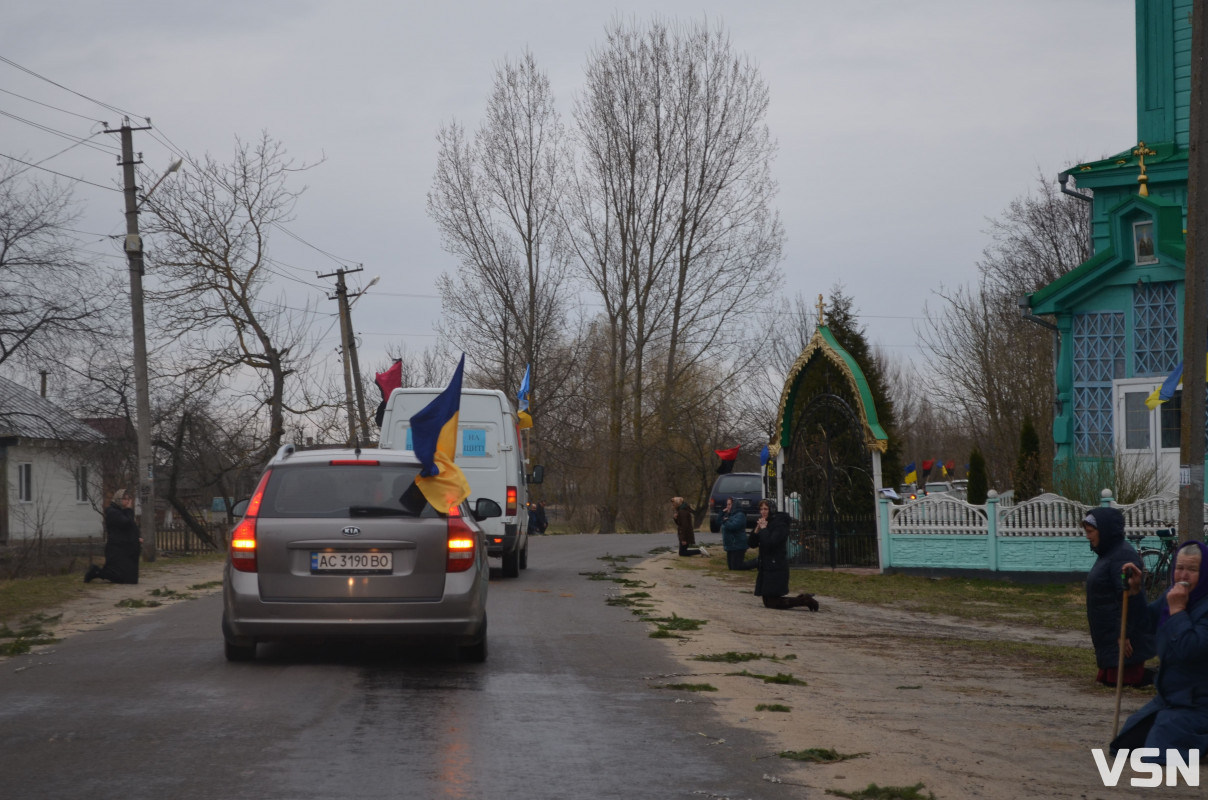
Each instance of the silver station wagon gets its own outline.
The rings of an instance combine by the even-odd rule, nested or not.
[[[499,503],[486,498],[450,509],[433,509],[413,483],[421,465],[413,455],[400,451],[337,449],[301,450],[286,444],[268,464],[230,540],[224,576],[222,629],[228,661],[253,660],[258,642],[293,638],[388,637],[456,645],[464,660],[481,662],[486,660],[488,561],[480,520],[501,515]]]

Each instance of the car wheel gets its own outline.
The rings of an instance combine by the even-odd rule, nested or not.
[[[519,560],[519,565],[520,569],[527,569],[528,567],[527,561],[528,551],[527,541],[524,548],[520,553]]]
[[[222,621],[222,630],[224,641],[224,653],[227,660],[233,662],[244,662],[254,660],[256,652],[256,643],[254,639],[240,639],[233,636],[229,629],[227,618],[224,613]]]
[[[502,557],[502,569],[503,577],[510,578],[514,578],[519,576],[519,550],[514,550],[509,553],[504,553]]]
[[[459,657],[463,661],[474,663],[484,663],[487,658],[487,637],[486,624],[485,621],[479,641],[471,645],[463,646],[459,648]]]
[[[224,642],[224,653],[227,661],[234,662],[246,662],[255,660],[256,646],[254,642],[249,645],[236,644],[226,639]]]

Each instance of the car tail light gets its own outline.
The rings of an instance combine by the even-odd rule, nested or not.
[[[459,507],[451,507],[447,517],[448,533],[446,572],[461,572],[470,569],[474,562],[476,554],[475,550],[476,532],[470,527],[462,516]]]
[[[235,570],[245,572],[257,572],[256,544],[256,523],[263,496],[271,471],[269,469],[262,477],[246,508],[244,516],[233,532],[229,548],[231,564]]]
[[[515,516],[517,512],[517,498],[518,500],[517,488],[513,486],[508,486],[506,490],[506,505],[505,516]]]
[[[335,459],[329,461],[329,465],[336,466],[379,466],[381,461],[375,460]]]

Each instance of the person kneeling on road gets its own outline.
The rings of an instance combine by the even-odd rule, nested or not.
[[[694,547],[695,543],[695,536],[694,532],[695,522],[691,506],[681,497],[676,497],[671,499],[674,509],[673,517],[676,527],[679,546],[678,556],[703,555],[708,556],[707,550],[702,546],[698,548]]]
[[[748,548],[748,537],[746,529],[746,516],[744,512],[734,507],[734,497],[729,497],[720,516],[720,525],[722,533],[723,548],[726,554],[728,569],[733,570],[755,569],[758,565],[757,559],[745,560],[745,553]]]
[[[790,572],[788,563],[787,544],[789,534],[790,518],[786,512],[772,512],[770,500],[764,499],[759,502],[760,516],[753,531],[748,538],[749,547],[757,547],[759,551],[758,569],[754,592],[755,596],[762,596],[765,608],[786,609],[798,606],[805,606],[816,612],[820,606],[812,594],[799,594],[794,597],[788,597]]]

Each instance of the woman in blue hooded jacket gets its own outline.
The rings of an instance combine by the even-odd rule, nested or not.
[[[1121,572],[1126,564],[1132,564],[1140,568],[1141,562],[1137,552],[1124,536],[1124,518],[1119,510],[1111,507],[1096,507],[1091,509],[1082,524],[1091,549],[1099,556],[1087,575],[1086,589],[1087,617],[1098,668],[1097,681],[1114,687],[1117,682],[1120,630],[1124,586]],[[1143,624],[1145,602],[1143,597],[1131,597],[1127,633],[1125,639],[1124,684],[1132,686],[1146,685],[1150,680],[1143,663],[1153,657],[1155,651],[1153,635]]]
[[[728,497],[724,508],[720,515],[720,523],[722,534],[723,548],[726,553],[728,568],[732,570],[744,570],[758,568],[758,560],[745,560],[745,554],[748,547],[748,539],[746,519],[745,513],[740,509],[734,508],[734,497]]]
[[[1208,752],[1208,599],[1208,582],[1201,579],[1201,570],[1208,562],[1208,549],[1202,542],[1186,542],[1178,551],[1173,571],[1174,584],[1157,600],[1143,608],[1141,619],[1148,630],[1156,631],[1160,666],[1155,680],[1156,696],[1127,720],[1110,748],[1112,755],[1121,749],[1156,748],[1159,755],[1149,761],[1164,763],[1168,748],[1179,751],[1184,763],[1191,763],[1191,751]],[[1141,596],[1141,571],[1133,564],[1124,568],[1128,572],[1130,595]]]

